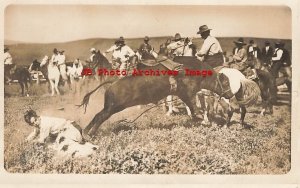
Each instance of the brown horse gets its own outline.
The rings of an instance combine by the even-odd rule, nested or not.
[[[25,67],[17,67],[15,64],[10,70],[10,74],[12,78],[18,80],[19,85],[20,83],[21,91],[21,95],[24,96],[29,96],[28,89],[28,83],[31,84],[32,79],[30,74],[27,68]],[[24,91],[25,89],[25,93]]]
[[[84,134],[94,135],[102,123],[114,114],[119,112],[129,107],[137,105],[143,105],[151,103],[156,103],[169,95],[177,95],[190,109],[192,118],[196,118],[192,101],[199,89],[206,88],[218,94],[227,98],[231,98],[233,95],[231,91],[228,78],[222,74],[218,74],[208,65],[195,60],[196,61],[188,61],[184,63],[183,68],[187,68],[191,70],[207,70],[212,72],[212,75],[207,77],[199,76],[186,76],[180,72],[177,77],[177,87],[176,92],[170,89],[169,75],[151,76],[128,76],[116,81],[107,81],[101,84],[96,88],[85,96],[80,106],[84,106],[87,107],[89,101],[90,95],[103,85],[114,82],[109,86],[104,95],[104,108],[98,113],[94,117],[90,123],[84,128]],[[163,65],[159,63],[156,65],[150,67],[139,63],[137,69],[142,71],[157,70],[161,72],[169,71],[170,70]]]

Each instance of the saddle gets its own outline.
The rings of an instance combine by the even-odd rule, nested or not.
[[[147,60],[142,60],[141,63],[146,66],[153,67],[151,66],[155,66],[159,64],[159,62],[158,62],[154,59],[149,59]]]
[[[183,64],[177,63],[171,60],[166,57],[164,57],[161,59],[157,61],[168,69],[170,70],[174,70],[179,71],[183,70],[182,68]]]

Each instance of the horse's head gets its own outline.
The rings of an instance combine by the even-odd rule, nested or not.
[[[214,89],[217,94],[219,94],[220,97],[224,97],[228,99],[233,97],[234,95],[231,90],[229,78],[224,74],[222,73],[214,73],[216,74],[216,78],[215,87]]]
[[[161,55],[169,57],[169,56],[173,54],[169,51],[171,50],[168,50],[167,46],[171,43],[171,38],[168,38],[165,43],[161,44],[160,47],[158,54],[159,55]]]

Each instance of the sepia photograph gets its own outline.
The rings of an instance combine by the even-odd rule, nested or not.
[[[287,175],[291,169],[292,147],[291,137],[292,123],[292,67],[295,63],[292,57],[292,8],[285,5],[206,5],[138,4],[134,5],[102,4],[16,4],[7,5],[4,10],[3,67],[3,95],[4,107],[3,144],[4,170],[12,174],[74,174],[213,175]]]

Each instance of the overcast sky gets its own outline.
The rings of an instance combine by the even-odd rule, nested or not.
[[[273,38],[292,39],[291,22],[291,12],[288,7],[280,6],[200,6],[196,5],[190,6],[180,6],[130,5],[117,6],[105,5],[20,5],[10,5],[5,9],[4,39],[17,41],[46,43],[51,42],[60,42],[91,38],[115,38],[121,36],[128,38],[150,36],[160,36],[175,35],[178,31],[182,36],[197,37],[196,33],[200,25],[207,24],[212,30],[211,34],[215,36],[234,37],[250,37]]]

